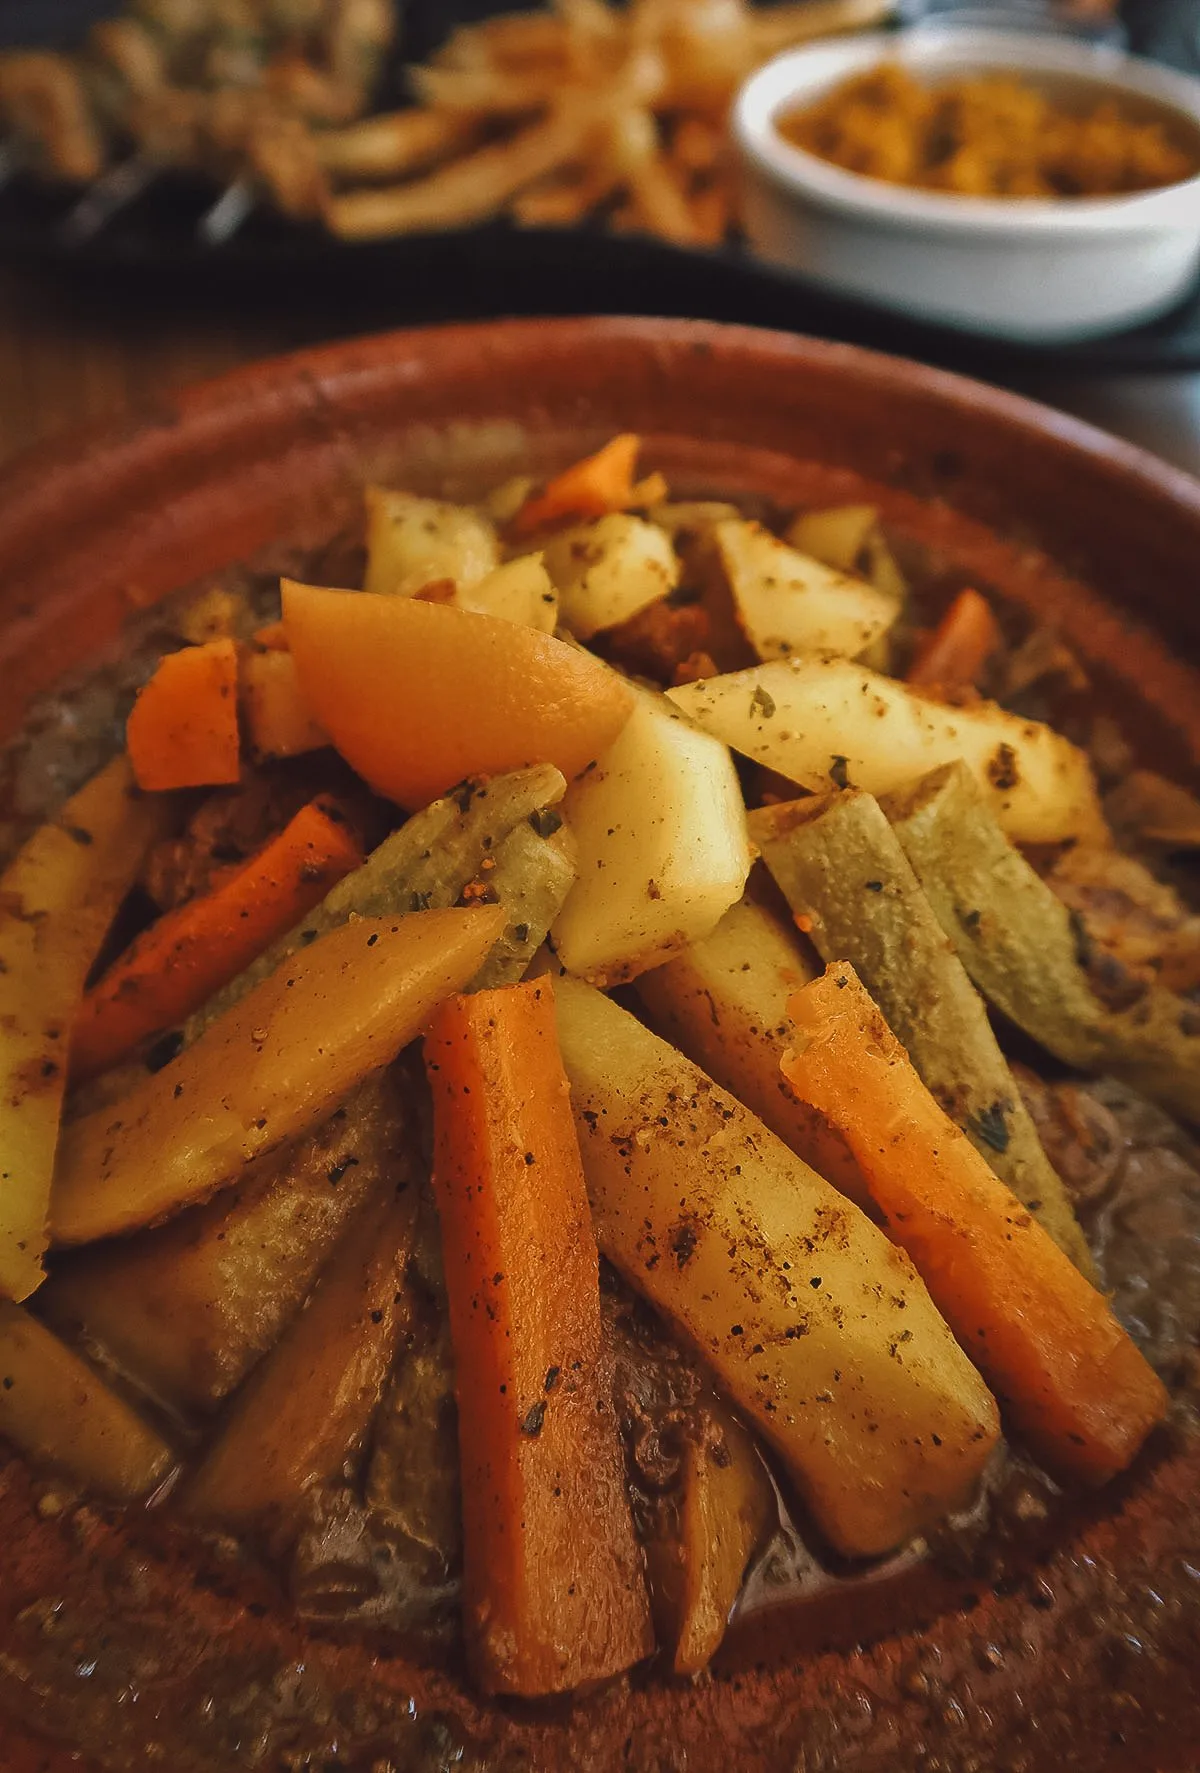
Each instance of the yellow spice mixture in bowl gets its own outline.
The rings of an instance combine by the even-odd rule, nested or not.
[[[785,140],[836,166],[893,184],[974,197],[1033,198],[1105,197],[1163,187],[1192,177],[1200,167],[1195,144],[1184,144],[1160,117],[1136,116],[1111,97],[1074,106],[1016,75],[1002,72],[978,74],[924,84],[897,62],[885,62],[845,80],[817,100],[779,115],[775,125]]]

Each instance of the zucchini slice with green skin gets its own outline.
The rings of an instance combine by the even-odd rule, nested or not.
[[[936,771],[884,802],[885,810],[941,924],[980,991],[1019,1028],[1062,1061],[1084,1071],[1110,1073],[1186,1121],[1200,1124],[1200,1009],[1159,986],[1144,982],[1090,942],[1085,927],[1005,837],[966,771],[957,765]]]
[[[991,1030],[985,1005],[959,960],[877,800],[862,790],[851,791],[765,808],[750,816],[751,835],[795,914],[811,922],[810,937],[826,962],[849,960],[909,1054],[924,1083],[993,1169],[1084,1273],[1095,1278],[1091,1257],[1062,1181],[1049,1163],[1013,1076]]]
[[[320,936],[358,917],[403,915],[411,911],[453,907],[470,882],[480,875],[481,864],[522,821],[557,803],[565,793],[566,781],[552,765],[538,765],[476,783],[464,783],[411,817],[368,856],[362,866],[340,880],[302,923],[278,940],[188,1019],[183,1028],[180,1051],[190,1047],[210,1026],[292,956]]]

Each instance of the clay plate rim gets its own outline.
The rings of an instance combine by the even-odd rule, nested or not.
[[[799,498],[815,484],[796,464],[818,459],[825,497],[869,479],[886,512],[1003,589],[1053,612],[1073,641],[1116,681],[1139,688],[1158,747],[1181,767],[1200,761],[1200,696],[1183,656],[1200,654],[1200,610],[1177,595],[1200,556],[1200,483],[1074,420],[958,377],[849,347],[743,329],[670,322],[604,319],[518,322],[394,334],[297,353],[186,391],[127,421],[38,452],[11,470],[0,520],[0,678],[8,691],[0,725],[12,731],[28,699],[115,636],[127,612],[287,534],[319,541],[370,475],[400,461],[423,465],[427,482],[479,478],[528,454],[546,465],[620,427],[648,433],[652,452],[676,476]],[[1180,1571],[1200,1567],[1197,1448],[1164,1435],[1124,1492],[1086,1514],[1070,1544],[1017,1584],[860,1650],[686,1688],[617,1687],[562,1714],[480,1708],[450,1684],[277,1619],[254,1620],[238,1587],[192,1589],[181,1606],[171,1560],[149,1563],[136,1610],[125,1603],[126,1540],[105,1520],[40,1520],[19,1464],[0,1469],[0,1543],[9,1548],[0,1599],[0,1699],[58,1739],[105,1754],[160,1733],[192,1668],[214,1648],[267,1676],[302,1663],[315,1692],[336,1710],[415,1692],[420,1720],[450,1719],[470,1746],[496,1766],[809,1772],[1039,1773],[1082,1751],[1097,1773],[1189,1773],[1200,1745],[1200,1586]],[[160,1665],[154,1692],[119,1716],[89,1713],[69,1654],[59,1684],[39,1697],[23,1687],[19,1670],[33,1627],[28,1605],[58,1596],[66,1636],[104,1617],[112,1656],[137,1655],[151,1636]],[[373,1751],[343,1727],[348,1767],[370,1766]],[[459,453],[430,457],[431,443],[451,426]],[[175,1767],[212,1766],[197,1741]]]

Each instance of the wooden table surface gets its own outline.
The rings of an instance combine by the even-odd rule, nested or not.
[[[259,312],[233,318],[225,305],[208,314],[195,304],[181,311],[140,302],[132,313],[119,295],[0,270],[0,461],[75,425],[113,418],[162,390],[217,374],[240,363],[338,335],[336,319]]]
[[[287,286],[240,312],[229,302],[207,305],[202,298],[180,306],[143,299],[132,308],[126,295],[64,280],[31,279],[0,267],[0,461],[75,425],[111,418],[166,389],[215,374],[256,358],[337,337],[349,329],[334,311],[290,305]],[[1200,375],[1068,377],[1040,372],[1013,379],[1019,391],[1075,413],[1200,475]]]

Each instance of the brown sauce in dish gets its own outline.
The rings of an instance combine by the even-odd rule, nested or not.
[[[1200,1147],[1162,1114],[1111,1082],[1086,1083],[1029,1073],[1022,1082],[1052,1160],[1068,1182],[1117,1313],[1177,1396],[1174,1414],[1117,1491],[1094,1499],[1063,1493],[1016,1449],[1003,1449],[976,1508],[880,1566],[849,1568],[832,1558],[775,1472],[779,1524],[753,1564],[713,1675],[691,1689],[652,1666],[607,1694],[583,1696],[572,1707],[570,1759],[555,1731],[567,1721],[563,1704],[497,1706],[498,1722],[462,1698],[454,1528],[428,1533],[440,1489],[455,1482],[452,1414],[445,1413],[447,1348],[439,1342],[436,1258],[426,1276],[430,1318],[413,1332],[424,1385],[410,1401],[436,1419],[447,1461],[416,1529],[349,1483],[320,1494],[296,1546],[281,1563],[223,1538],[178,1528],[165,1505],[116,1521],[15,1461],[0,1465],[0,1530],[14,1550],[0,1603],[0,1702],[65,1741],[94,1744],[112,1773],[162,1758],[180,1773],[242,1767],[391,1769],[648,1766],[685,1770],[689,1751],[682,1719],[665,1704],[654,1759],[612,1759],[613,1724],[656,1689],[694,1699],[702,1719],[707,1689],[789,1665],[849,1655],[864,1671],[884,1639],[897,1644],[908,1724],[869,1685],[846,1682],[807,1733],[801,1759],[761,1764],[822,1770],[919,1766],[931,1773],[990,1773],[990,1764],[934,1747],[911,1751],[913,1715],[928,1742],[952,1741],[981,1707],[980,1682],[1039,1653],[1035,1639],[991,1635],[991,1603],[1022,1593],[1038,1617],[1073,1608],[1071,1570],[1085,1589],[1076,1630],[1101,1647],[1118,1694],[1127,1668],[1153,1657],[1170,1620],[1200,1617],[1200,1548],[1132,1591],[1086,1545],[1140,1492],[1151,1492],[1166,1449],[1196,1444],[1194,1412],[1200,1315]],[[672,1503],[680,1442],[708,1381],[611,1274],[604,1295],[638,1515],[644,1526]],[[169,607],[146,621],[140,642],[79,695],[53,701],[8,758],[7,810],[14,835],[108,750],[139,669],[160,649]],[[747,1758],[767,1743],[795,1742],[796,1721],[774,1716],[761,1697],[746,1712]],[[19,1526],[28,1508],[52,1525],[55,1551],[26,1567]],[[937,1616],[957,1618],[961,1655],[950,1658],[922,1635]],[[271,579],[242,578],[248,625],[269,612]],[[1066,1581],[1056,1590],[1040,1572],[1047,1560],[1065,1556]],[[855,1744],[869,1739],[884,1758],[860,1758]],[[447,1678],[460,1722],[446,1722]],[[1087,698],[1078,698],[1070,718],[1087,721]],[[1009,1766],[1020,1768],[1019,1727]]]

